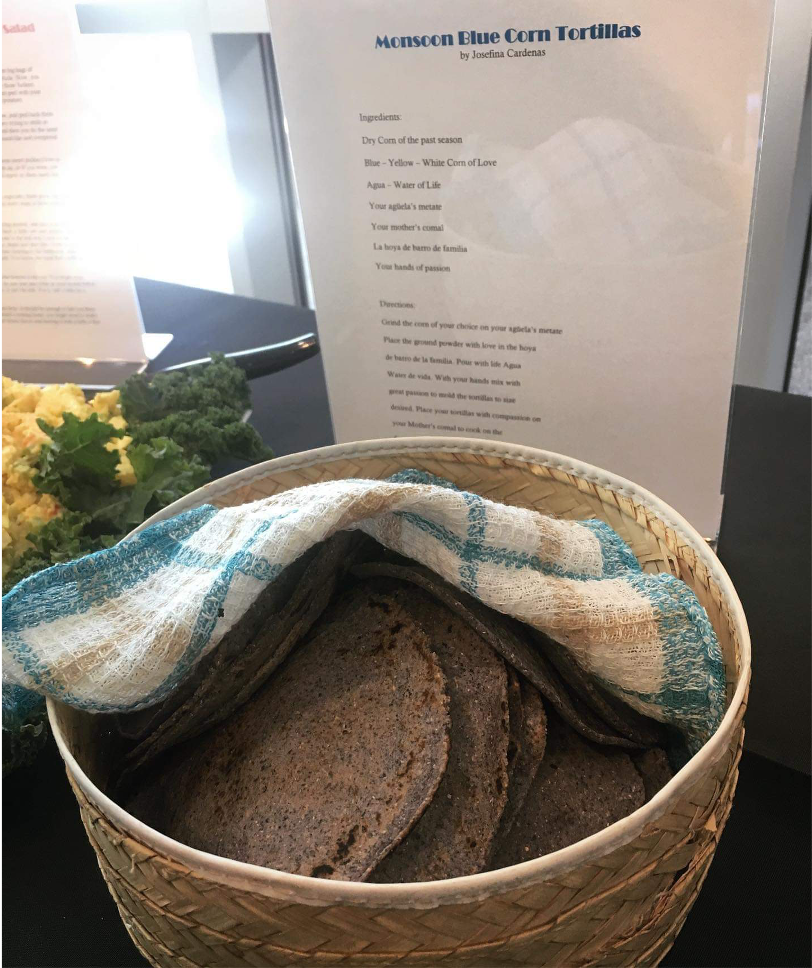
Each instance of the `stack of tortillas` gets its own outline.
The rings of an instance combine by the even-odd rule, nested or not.
[[[118,789],[131,813],[179,842],[225,857],[307,876],[385,883],[423,881],[466,875],[527,860],[570,844],[624,817],[651,797],[670,777],[662,729],[609,696],[558,646],[490,609],[407,560],[389,554],[371,540],[343,533],[313,550],[270,587],[180,694],[159,708],[120,720],[120,733],[132,743]]]

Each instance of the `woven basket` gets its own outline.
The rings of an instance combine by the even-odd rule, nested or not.
[[[743,733],[742,722],[749,680],[749,639],[741,606],[729,579],[705,541],[674,510],[629,482],[571,459],[533,449],[486,442],[438,438],[415,438],[342,445],[281,458],[209,485],[162,512],[161,518],[203,502],[233,506],[311,482],[348,477],[383,478],[402,468],[418,467],[492,499],[572,519],[599,517],[626,539],[647,571],[668,571],[687,581],[706,608],[721,643],[727,671],[729,707],[718,732],[649,803],[607,829],[555,853],[498,871],[426,884],[378,885],[311,879],[212,856],[173,841],[138,821],[104,795],[112,738],[99,719],[49,701],[50,721],[102,872],[133,941],[153,965],[210,968],[299,965],[548,965],[589,966],[656,965],[670,948],[701,887],[732,804]]]

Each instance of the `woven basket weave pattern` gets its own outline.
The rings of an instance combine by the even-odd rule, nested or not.
[[[529,874],[521,886],[462,903],[370,905],[366,903],[318,904],[270,884],[261,893],[238,888],[157,851],[117,827],[71,778],[86,829],[103,874],[134,942],[153,965],[210,968],[280,965],[511,965],[612,966],[657,964],[670,947],[700,889],[731,806],[743,734],[741,704],[726,752],[632,841],[562,873]],[[729,604],[696,552],[677,531],[629,495],[558,468],[488,454],[413,452],[394,455],[357,457],[249,475],[241,485],[214,499],[220,505],[240,504],[302,484],[339,477],[383,478],[404,467],[419,467],[494,500],[537,509],[565,518],[601,517],[629,543],[646,571],[669,571],[687,580],[707,609],[724,653],[731,696],[741,666],[737,626]],[[70,736],[71,712],[61,707],[57,717],[63,733]]]

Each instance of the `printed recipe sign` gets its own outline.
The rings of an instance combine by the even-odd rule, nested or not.
[[[272,32],[304,225],[335,429],[339,441],[385,436],[442,435],[492,438],[564,452],[627,476],[671,502],[710,537],[719,527],[721,483],[773,0],[682,0],[548,3],[476,1],[461,3],[269,0]]]
[[[115,216],[116,200],[98,190],[107,181],[97,175],[101,153],[94,150],[94,139],[104,136],[90,117],[81,81],[75,4],[62,0],[5,0],[3,7],[3,349],[4,360],[43,361],[143,361],[142,326],[132,278],[115,261],[116,243],[128,229]]]

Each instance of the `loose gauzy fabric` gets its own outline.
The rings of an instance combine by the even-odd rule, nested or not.
[[[240,618],[265,585],[310,547],[340,530],[359,528],[389,548],[418,561],[489,606],[540,629],[571,650],[582,666],[631,707],[682,730],[690,749],[697,749],[719,724],[725,706],[725,675],[718,642],[704,610],[687,584],[670,575],[644,573],[627,544],[603,521],[562,521],[531,510],[496,503],[418,471],[404,471],[385,481],[353,479],[315,483],[235,508],[200,507],[153,526],[109,549],[31,576],[3,599],[3,726],[14,730],[30,713],[35,692],[92,712],[132,711],[163,700]]]

